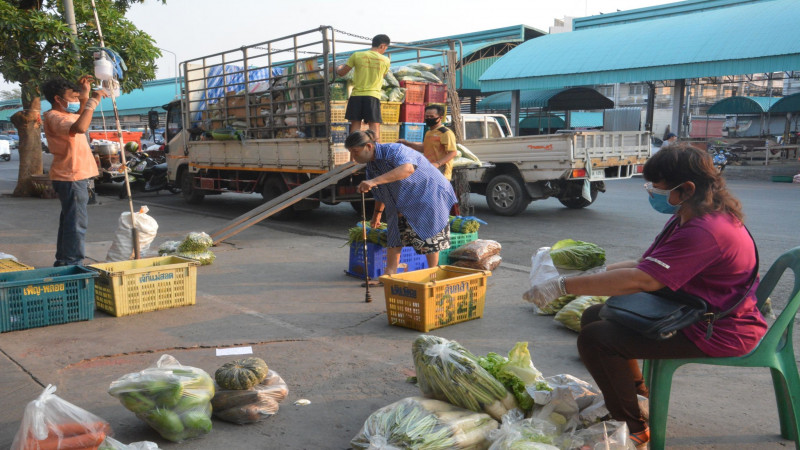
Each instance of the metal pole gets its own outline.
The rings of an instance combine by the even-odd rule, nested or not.
[[[179,86],[178,82],[179,72],[179,67],[177,61],[177,55],[173,52],[163,48],[157,47],[160,50],[169,53],[173,55],[175,70],[175,99],[179,98]]]

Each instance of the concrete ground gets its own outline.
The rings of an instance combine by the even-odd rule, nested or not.
[[[94,320],[0,334],[0,448],[8,448],[20,423],[25,405],[36,397],[46,384],[55,384],[63,398],[108,420],[120,442],[152,440],[164,448],[209,449],[345,449],[371,411],[420,391],[405,379],[414,374],[410,343],[420,332],[388,325],[382,288],[371,288],[374,303],[364,303],[365,292],[359,282],[342,274],[348,265],[348,250],[341,247],[345,239],[295,233],[256,225],[216,248],[216,262],[198,269],[196,305],[117,318],[96,310]],[[255,425],[238,426],[215,420],[213,432],[202,438],[176,443],[165,441],[106,392],[112,380],[151,365],[163,354],[171,354],[181,362],[211,372],[234,357],[215,357],[216,348],[249,346],[288,382],[290,392],[276,416]],[[786,448],[793,443],[780,438],[777,414],[768,370],[688,366],[675,376],[667,436],[670,449],[716,449]],[[527,284],[527,267],[499,267],[488,280],[484,318],[436,330],[430,333],[456,340],[475,353],[506,352],[518,341],[530,341],[535,366],[546,375],[568,373],[592,382],[577,356],[574,333],[554,323],[551,317],[537,316],[520,297]],[[38,267],[52,265],[59,208],[57,200],[9,197],[14,184],[0,182],[0,252],[14,254],[21,262]],[[121,212],[127,210],[127,202],[101,196],[100,204],[89,208],[91,226],[86,245],[91,259],[103,261]],[[157,243],[181,237],[191,231],[212,231],[225,223],[223,219],[165,209],[150,206],[160,225]],[[310,406],[295,406],[297,399],[310,399]]]

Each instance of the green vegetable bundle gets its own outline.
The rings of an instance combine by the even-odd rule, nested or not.
[[[562,324],[569,329],[580,333],[581,325],[581,318],[584,311],[589,307],[598,304],[605,303],[608,297],[604,296],[579,296],[570,302],[555,314],[554,320]]]
[[[206,372],[200,369],[181,365],[172,356],[163,355],[155,366],[139,372],[128,374],[111,383],[108,393],[119,399],[124,407],[133,412],[166,439],[177,442],[211,432],[211,400],[215,394],[214,382]]]
[[[193,259],[201,263],[201,265],[209,265],[213,263],[216,257],[214,253],[208,250],[204,251],[198,252],[177,252],[176,255],[184,258]]]
[[[550,248],[550,255],[555,266],[560,269],[577,270],[584,271],[605,264],[605,251],[600,247],[595,244],[586,242],[569,239],[558,241],[558,242]]]
[[[573,300],[577,297],[576,296],[568,294],[557,298],[547,303],[541,307],[537,307],[537,314],[542,315],[554,315]]]
[[[486,370],[512,392],[520,408],[528,412],[534,405],[533,399],[527,391],[525,386],[531,386],[536,390],[551,390],[541,374],[533,365],[527,342],[518,342],[509,353],[507,358],[492,352],[478,359],[479,365]]]
[[[486,449],[489,445],[488,434],[498,428],[498,422],[485,414],[477,413],[453,406],[444,402],[418,397],[409,397],[391,404],[374,412],[368,417],[359,433],[351,441],[352,448],[359,449],[392,448],[437,450],[454,449]]]
[[[418,382],[422,393],[426,396],[445,401],[457,406],[477,412],[485,412],[499,421],[508,410],[518,407],[515,397],[506,389],[504,385],[479,365],[478,358],[456,342],[430,335],[422,335],[413,342],[412,350]]]
[[[203,252],[212,246],[213,242],[209,235],[204,232],[190,232],[178,246],[178,252]]]
[[[492,444],[489,450],[559,450],[558,442],[564,440],[560,438],[560,427],[548,420],[537,418],[529,418],[525,419],[520,411],[512,411],[503,418],[503,422],[499,429],[492,433]]]
[[[380,245],[385,248],[388,244],[387,223],[380,223],[377,228],[373,228],[367,225],[367,242]],[[358,242],[364,242],[363,235],[362,224],[358,224],[360,225],[349,229],[348,234],[348,239],[345,245],[349,246],[353,243]]]
[[[450,231],[458,233],[467,234],[478,232],[480,227],[480,223],[476,220],[463,217],[459,216],[450,216]]]

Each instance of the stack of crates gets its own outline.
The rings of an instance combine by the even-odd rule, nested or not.
[[[401,81],[400,84],[406,91],[405,100],[401,106],[400,111],[400,138],[412,142],[423,142],[425,126],[424,124],[425,94],[427,84],[423,82]]]
[[[401,102],[387,102],[381,101],[381,114],[382,122],[380,128],[380,143],[395,143],[400,137],[400,126],[399,122],[401,107]]]

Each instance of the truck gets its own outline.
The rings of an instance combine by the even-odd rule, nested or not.
[[[344,62],[342,48],[369,48],[371,42],[340,36],[332,27],[322,26],[316,29],[186,61],[182,64],[184,81],[182,98],[166,105],[166,154],[170,181],[181,188],[183,198],[190,204],[201,202],[207,196],[229,192],[261,194],[267,203],[326,174],[336,174],[336,182],[318,183],[320,187],[272,216],[279,219],[290,218],[299,212],[316,208],[321,204],[349,203],[361,213],[362,201],[356,187],[364,178],[362,166],[353,163],[343,144],[349,132],[349,124],[344,117],[348,94],[346,83],[336,82],[335,67]],[[424,52],[426,60],[437,59],[447,65],[448,51],[396,45],[386,53],[403,52],[416,55],[414,61]],[[393,142],[398,139],[396,125],[384,124],[381,129],[381,138]],[[381,103],[399,113],[400,104]],[[393,58],[393,62],[402,62],[401,58]]]
[[[630,178],[639,173],[650,154],[650,133],[638,131],[610,132],[604,131],[577,131],[565,130],[556,134],[515,137],[511,135],[511,129],[505,116],[498,114],[463,114],[462,119],[462,144],[482,161],[481,165],[465,167],[455,171],[466,179],[472,192],[485,196],[488,207],[497,215],[512,216],[524,211],[531,201],[554,197],[566,207],[576,209],[587,207],[595,201],[599,192],[605,192],[605,181]]]

